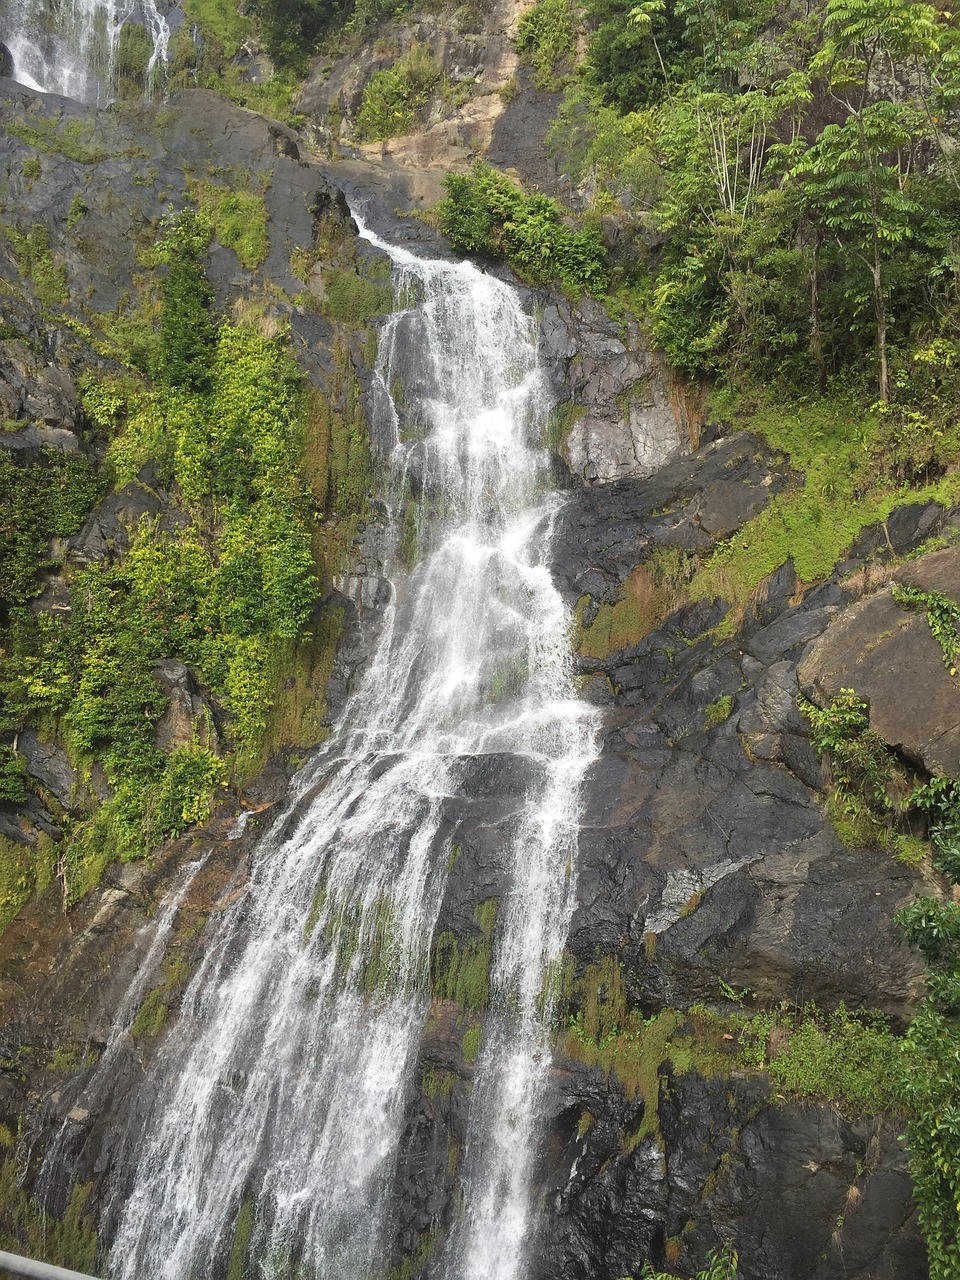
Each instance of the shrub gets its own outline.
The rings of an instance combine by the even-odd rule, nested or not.
[[[469,253],[487,254],[504,258],[521,276],[543,284],[555,279],[572,292],[602,293],[609,285],[609,266],[606,252],[598,232],[588,227],[574,231],[565,226],[558,202],[539,194],[529,195],[483,162],[477,162],[469,175],[448,174],[444,181],[446,196],[438,208],[442,231],[461,249]]]
[[[518,26],[516,48],[521,60],[534,66],[537,86],[548,90],[560,88],[566,73],[571,72],[576,48],[576,26],[569,0],[539,0],[522,15]]]
[[[432,93],[442,80],[442,70],[438,60],[426,49],[415,45],[389,69],[374,72],[365,88],[355,123],[355,135],[359,141],[374,141],[409,134],[421,118]]]

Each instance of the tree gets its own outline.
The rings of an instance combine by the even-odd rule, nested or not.
[[[883,267],[893,252],[914,234],[911,220],[919,211],[918,203],[908,194],[905,169],[898,163],[901,151],[912,143],[914,135],[895,103],[883,100],[861,106],[841,125],[829,124],[789,171],[788,179],[799,184],[798,201],[801,209],[815,226],[818,222],[834,234],[841,249],[850,250],[869,272],[874,312],[878,365],[879,398],[885,403],[889,398],[886,285]]]

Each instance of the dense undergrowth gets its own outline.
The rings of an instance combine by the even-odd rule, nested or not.
[[[272,711],[280,685],[290,686],[292,699],[318,662],[329,666],[340,623],[317,610],[317,531],[328,497],[342,516],[360,510],[365,500],[363,459],[342,455],[345,434],[316,395],[309,393],[280,333],[266,338],[255,327],[217,321],[203,263],[212,227],[203,215],[187,210],[175,217],[148,256],[155,267],[166,267],[157,314],[130,346],[130,366],[115,376],[86,374],[81,383],[86,422],[106,445],[106,464],[99,474],[84,461],[51,457],[41,466],[23,467],[5,459],[0,470],[0,500],[4,513],[0,680],[4,709],[0,730],[15,735],[29,726],[65,745],[78,776],[70,814],[61,818],[67,836],[52,861],[49,840],[29,855],[7,848],[0,886],[0,924],[57,870],[67,902],[91,889],[111,858],[134,858],[207,816],[217,788],[254,770],[270,742]],[[149,511],[131,528],[127,552],[68,569],[69,609],[34,609],[50,537],[74,534],[108,484],[146,494]],[[158,662],[185,663],[204,700],[190,730],[163,747],[157,725],[168,712],[168,699],[155,675]],[[0,793],[6,801],[23,802],[30,786],[14,740],[0,750]],[[309,476],[304,464],[308,438],[312,454]]]

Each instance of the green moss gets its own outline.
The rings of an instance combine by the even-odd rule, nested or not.
[[[453,1000],[465,1010],[478,1014],[488,1007],[490,996],[490,974],[494,930],[499,903],[496,897],[484,901],[475,911],[478,933],[466,939],[459,939],[451,932],[441,932],[432,943],[430,961],[431,991],[435,998]]]
[[[31,125],[22,120],[5,120],[4,127],[6,131],[40,150],[49,154],[58,154],[82,164],[97,164],[108,158],[108,153],[92,143],[95,126],[75,119],[65,122],[35,116]]]
[[[220,243],[235,252],[243,265],[252,269],[260,265],[266,258],[269,246],[267,227],[267,209],[262,191],[229,189],[208,181],[191,181],[190,189],[202,215],[207,219]]]
[[[367,278],[354,269],[342,269],[331,272],[325,281],[324,309],[331,319],[351,328],[358,328],[376,316],[382,315],[392,308],[392,290],[390,286]]]
[[[23,177],[27,182],[29,186],[32,186],[33,182],[40,178],[42,171],[42,165],[39,156],[29,156],[23,160],[21,167],[21,173]]]
[[[732,712],[733,700],[732,695],[723,695],[706,707],[707,723],[707,728],[713,728],[726,721]]]
[[[462,1047],[464,1060],[469,1064],[473,1063],[478,1056],[482,1038],[480,1025],[470,1025],[463,1037]]]
[[[385,1280],[413,1280],[422,1275],[426,1266],[436,1249],[441,1237],[439,1227],[426,1232],[418,1233],[416,1248],[396,1266],[388,1269],[385,1274]]]
[[[19,1186],[17,1162],[9,1157],[0,1166],[0,1249],[93,1275],[97,1267],[98,1243],[93,1214],[87,1211],[91,1185],[77,1186],[72,1190],[64,1217],[59,1219],[41,1209]]]
[[[546,423],[546,446],[557,453],[561,452],[570,431],[574,425],[578,421],[588,413],[587,406],[566,402],[551,410]]]
[[[663,610],[663,596],[647,566],[639,566],[629,575],[622,588],[623,598],[612,604],[600,603],[589,626],[583,621],[589,600],[583,597],[576,606],[574,648],[585,657],[602,659],[636,644],[654,628]]]
[[[186,961],[177,958],[168,962],[165,968],[165,975],[161,983],[148,994],[137,1011],[130,1028],[130,1034],[134,1039],[145,1038],[154,1038],[159,1035],[164,1026],[172,1003],[188,977],[189,969]]]
[[[451,1072],[442,1070],[425,1069],[421,1077],[421,1088],[426,1097],[443,1101],[448,1099],[458,1078]]]
[[[153,50],[153,39],[146,27],[137,23],[127,22],[121,27],[117,48],[115,70],[117,85],[117,96],[121,99],[139,101],[149,93],[148,69]]]
[[[226,1280],[244,1280],[248,1273],[248,1255],[255,1221],[253,1202],[245,1199],[240,1207],[234,1226],[234,1237]]]

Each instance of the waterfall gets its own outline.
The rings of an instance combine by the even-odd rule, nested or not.
[[[375,377],[378,426],[396,494],[419,495],[418,564],[397,580],[372,659],[335,735],[295,780],[293,800],[259,845],[246,892],[209,927],[204,954],[144,1087],[146,1122],[131,1155],[134,1179],[115,1193],[114,1280],[180,1280],[229,1273],[322,1280],[367,1280],[385,1269],[391,1244],[390,1198],[419,1044],[430,1002],[428,959],[451,861],[450,815],[470,765],[483,756],[522,757],[531,782],[503,811],[511,833],[499,853],[504,883],[491,978],[492,1002],[477,1063],[464,1165],[463,1212],[436,1264],[446,1277],[520,1277],[532,1219],[529,1187],[539,1105],[549,1058],[550,978],[562,953],[573,900],[579,786],[594,751],[595,715],[573,692],[568,663],[569,619],[544,563],[559,499],[548,491],[548,459],[539,444],[547,408],[534,327],[513,290],[467,264],[425,261],[363,233],[393,257],[396,309],[383,328]]]
[[[0,0],[0,34],[12,58],[14,79],[35,90],[53,93],[101,107],[117,96],[121,74],[142,84],[142,95],[150,97],[155,69],[166,62],[170,28],[154,0]],[[120,66],[121,34],[126,24],[144,29],[149,51],[132,49],[128,67]]]

